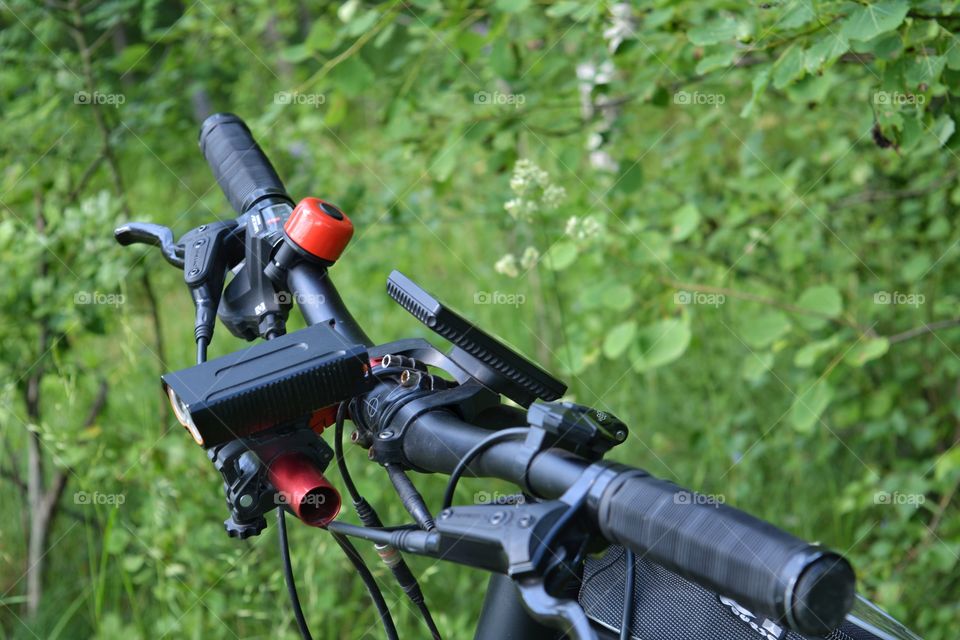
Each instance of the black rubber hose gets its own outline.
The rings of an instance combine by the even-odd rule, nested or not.
[[[631,549],[625,549],[625,562],[626,576],[624,590],[624,600],[621,621],[619,640],[630,640],[633,615],[633,603],[635,574],[635,554]]]
[[[277,515],[278,537],[282,559],[284,576],[289,596],[293,609],[296,622],[303,640],[313,640],[303,613],[294,578],[290,556],[284,510],[281,506],[276,509]]]

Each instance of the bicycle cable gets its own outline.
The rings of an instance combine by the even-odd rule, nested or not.
[[[283,565],[283,571],[288,593],[294,612],[295,619],[301,636],[303,640],[313,640],[303,613],[294,578],[289,549],[284,510],[282,506],[277,506],[277,515],[278,536]]]
[[[635,578],[634,574],[635,570],[635,553],[631,550],[626,548],[626,556],[625,560],[626,570],[626,575],[624,591],[624,600],[619,638],[621,640],[630,640],[630,631],[632,624],[634,585]]]
[[[330,532],[334,539],[354,566],[365,585],[371,598],[374,602],[388,640],[399,640],[397,630],[386,602],[380,589],[362,557],[357,550],[347,538],[338,533]]]
[[[338,407],[335,422],[334,447],[336,463],[344,483],[364,526],[368,528],[383,528],[383,524],[374,508],[359,492],[353,480],[346,463],[343,447],[344,422],[346,417],[347,403],[343,402]],[[409,599],[417,608],[433,639],[441,640],[441,635],[427,604],[418,581],[398,550],[399,562],[388,564],[395,579]]]
[[[529,431],[529,427],[514,427],[497,431],[480,441],[463,456],[451,473],[445,491],[441,510],[449,508],[452,504],[454,494],[458,481],[470,463],[483,452],[490,447],[504,440],[517,436],[525,436]]]

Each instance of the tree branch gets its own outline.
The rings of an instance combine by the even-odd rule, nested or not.
[[[888,341],[892,344],[905,341],[915,337],[929,333],[933,333],[939,330],[960,326],[960,318],[954,318],[941,321],[930,323],[899,333],[891,335],[887,337]]]

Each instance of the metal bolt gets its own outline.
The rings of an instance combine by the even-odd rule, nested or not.
[[[203,246],[206,242],[206,240],[204,239],[199,239],[194,243],[194,247],[199,247]]]
[[[627,435],[625,431],[623,430],[618,430],[615,435],[617,440],[621,442],[625,440]]]
[[[189,271],[189,275],[195,275],[199,273],[199,269],[198,268],[194,268]]]
[[[452,509],[448,508],[441,511],[440,516],[442,519],[446,519],[452,516],[453,512]]]
[[[533,516],[527,515],[523,515],[518,521],[518,525],[522,528],[527,528],[533,524],[534,520]]]
[[[240,506],[244,508],[250,507],[254,503],[253,497],[248,494],[245,494],[240,497],[238,501]]]
[[[500,524],[506,519],[506,514],[502,511],[497,511],[491,516],[489,520],[490,524],[495,526]]]
[[[380,432],[378,435],[379,439],[384,440],[392,438],[394,436],[394,432],[391,430],[387,430]]]
[[[202,225],[198,228],[201,232],[206,230],[207,229],[207,225],[203,224],[205,225]]]

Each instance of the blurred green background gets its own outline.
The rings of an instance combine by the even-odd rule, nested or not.
[[[295,198],[318,195],[338,203],[352,218],[358,233],[332,273],[346,301],[376,341],[424,335],[424,330],[384,294],[385,277],[396,267],[569,382],[570,398],[615,412],[631,426],[632,438],[612,456],[705,492],[848,554],[858,569],[861,590],[929,639],[954,639],[960,617],[960,524],[956,496],[960,473],[958,190],[954,90],[960,77],[958,2],[890,0],[863,2],[804,0],[615,3],[529,0],[308,3],[298,2],[0,1],[0,240],[4,272],[0,282],[0,636],[15,638],[295,638],[272,528],[246,543],[226,538],[220,479],[160,398],[158,375],[192,363],[192,310],[180,275],[149,247],[120,248],[112,229],[125,220],[158,221],[179,233],[231,213],[196,146],[199,119],[215,110],[244,116]],[[304,605],[316,638],[379,638],[382,633],[360,583],[326,534],[293,523],[290,541]],[[435,616],[448,638],[471,637],[487,576],[414,558]],[[403,516],[383,473],[353,447],[347,457],[367,496],[390,522]],[[425,637],[407,603],[366,549],[405,637]],[[439,501],[442,478],[416,478],[432,505]],[[242,346],[219,328],[211,356]],[[461,495],[510,487],[468,479]]]

